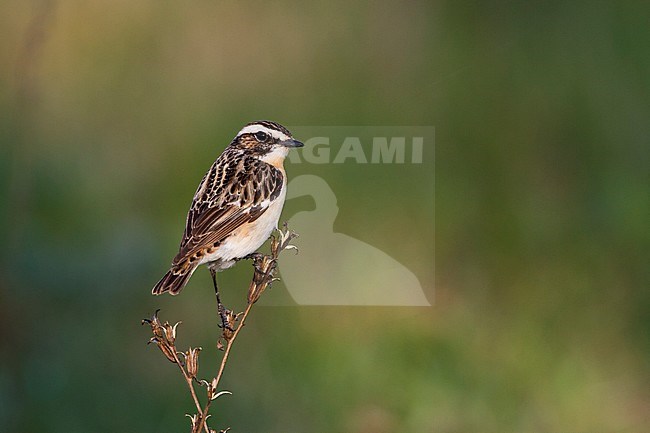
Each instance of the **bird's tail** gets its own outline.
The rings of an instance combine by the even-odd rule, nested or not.
[[[183,271],[174,267],[172,267],[154,287],[151,294],[158,295],[168,292],[172,295],[177,295],[185,286],[196,268],[191,268]]]

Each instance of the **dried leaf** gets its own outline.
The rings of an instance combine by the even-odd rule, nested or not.
[[[186,416],[190,418],[191,422],[192,429],[192,433],[197,433],[201,431],[201,417],[197,414],[189,415],[191,414],[186,414]]]
[[[225,391],[223,391],[219,392],[211,396],[211,400],[214,400],[223,395],[232,395],[232,392],[223,390]]]

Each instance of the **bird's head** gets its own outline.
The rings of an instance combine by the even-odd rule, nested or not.
[[[273,165],[281,164],[291,148],[302,147],[303,143],[294,139],[289,131],[283,126],[277,123],[270,121],[255,121],[244,126],[239,132],[233,140],[230,145]]]

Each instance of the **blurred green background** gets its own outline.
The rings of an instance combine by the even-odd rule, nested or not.
[[[312,173],[328,179],[341,207],[335,229],[385,250],[416,273],[434,307],[256,307],[235,348],[223,385],[235,394],[217,401],[212,426],[237,432],[641,432],[650,430],[649,307],[650,6],[644,1],[594,2],[309,2],[29,1],[5,0],[0,6],[0,424],[2,432],[127,432],[190,431],[186,414],[194,410],[179,373],[152,347],[144,346],[149,334],[138,322],[160,307],[163,319],[182,321],[179,346],[202,345],[201,372],[206,377],[214,372],[216,320],[208,272],[198,271],[181,297],[151,298],[150,290],[174,256],[191,196],[205,170],[245,122],[267,118],[288,125],[430,125],[436,127],[435,211],[421,203],[423,170],[347,165],[286,164],[289,176]],[[251,270],[247,265],[223,273],[225,296],[236,307]],[[298,198],[286,206],[285,217],[311,204]]]

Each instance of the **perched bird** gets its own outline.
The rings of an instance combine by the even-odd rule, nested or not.
[[[288,130],[277,123],[269,121],[258,121],[246,124],[212,165],[198,186],[187,216],[186,225],[178,253],[173,259],[171,268],[153,288],[152,293],[156,295],[168,292],[175,296],[182,290],[198,266],[206,264],[211,272],[220,313],[222,309],[216,278],[216,272],[229,268],[239,260],[252,254],[265,242],[276,227],[285,201],[287,180],[283,162],[291,148],[302,147],[303,143],[294,139]]]

